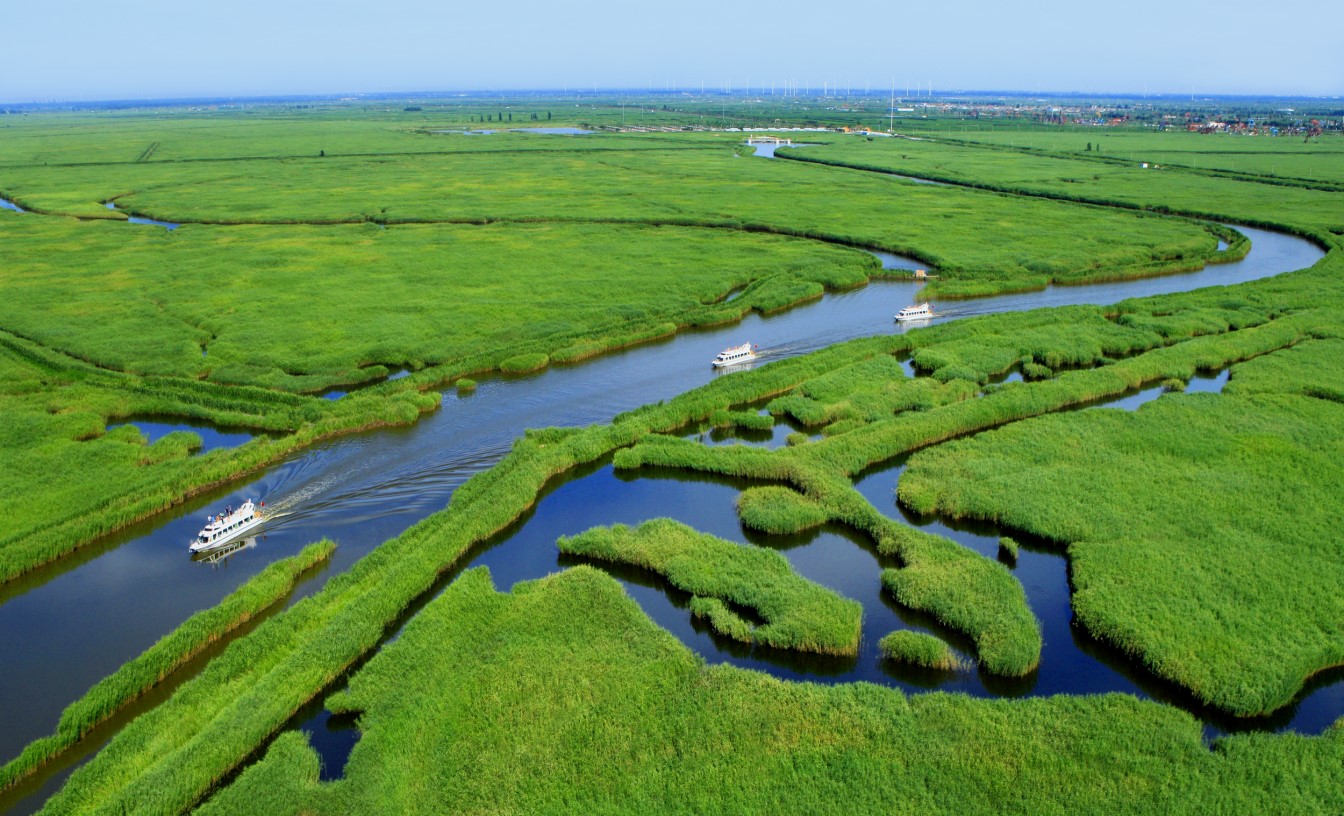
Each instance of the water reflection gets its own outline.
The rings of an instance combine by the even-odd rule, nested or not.
[[[786,148],[793,148],[813,146],[818,146],[814,143],[797,143],[791,144],[763,143],[753,142],[748,144],[754,148],[754,156],[773,159],[777,149]]]
[[[256,536],[252,536],[230,542],[223,546],[202,552],[191,553],[190,559],[194,562],[203,563],[215,566],[227,566],[228,559],[242,551],[257,546],[258,540]]]
[[[174,417],[130,417],[118,422],[110,423],[106,426],[108,432],[124,426],[136,427],[151,445],[170,433],[181,431],[194,433],[200,437],[202,444],[199,453],[205,453],[215,449],[235,447],[251,440],[255,436],[254,432],[243,430],[224,430],[209,423],[181,420]]]
[[[174,230],[181,226],[181,223],[168,222],[137,216],[128,216],[126,220],[131,224],[161,226],[170,231]],[[115,201],[108,201],[103,203],[107,209],[114,210],[118,210],[119,208]]]
[[[585,135],[594,133],[595,131],[572,127],[525,127],[523,128],[512,128],[510,132],[516,132],[549,135]]]

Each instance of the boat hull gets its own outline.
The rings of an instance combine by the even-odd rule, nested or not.
[[[724,361],[716,360],[712,361],[711,365],[716,368],[728,367],[753,362],[759,358],[756,354],[751,355]]]

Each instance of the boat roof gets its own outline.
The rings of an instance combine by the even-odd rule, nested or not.
[[[226,514],[221,512],[215,516],[213,521],[209,522],[203,529],[202,532],[222,526],[222,521]],[[234,509],[229,515],[235,515],[241,512],[250,505],[254,505],[253,499],[246,499],[239,507]]]

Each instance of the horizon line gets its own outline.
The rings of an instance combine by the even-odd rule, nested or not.
[[[367,101],[422,98],[502,97],[524,95],[595,97],[623,94],[654,96],[756,97],[813,98],[890,97],[892,88],[839,89],[830,87],[814,88],[805,84],[801,91],[795,82],[777,91],[777,85],[708,88],[692,86],[666,86],[662,88],[627,86],[594,86],[590,88],[494,88],[399,91],[356,91],[135,96],[89,99],[74,97],[0,101],[0,106],[99,106],[139,104],[157,106],[196,103],[271,103],[289,101]],[[1254,100],[1304,100],[1325,101],[1342,99],[1341,95],[1236,92],[1202,93],[1135,91],[1036,90],[983,88],[955,89],[933,88],[896,95],[898,99],[915,100],[973,96],[993,96],[1017,98],[1047,97],[1051,98],[1108,99],[1177,101]]]

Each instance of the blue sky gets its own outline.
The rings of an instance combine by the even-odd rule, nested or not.
[[[880,88],[991,89],[1198,94],[1344,95],[1344,2],[1329,0],[1282,3],[1249,0],[1197,3],[1187,0],[1020,0],[947,0],[917,3],[866,0],[759,3],[693,0],[684,3],[590,2],[380,0],[309,2],[238,0],[215,3],[151,0],[127,3],[48,0],[0,0],[5,66],[0,71],[0,102],[205,96],[529,88],[656,87],[801,87]]]

